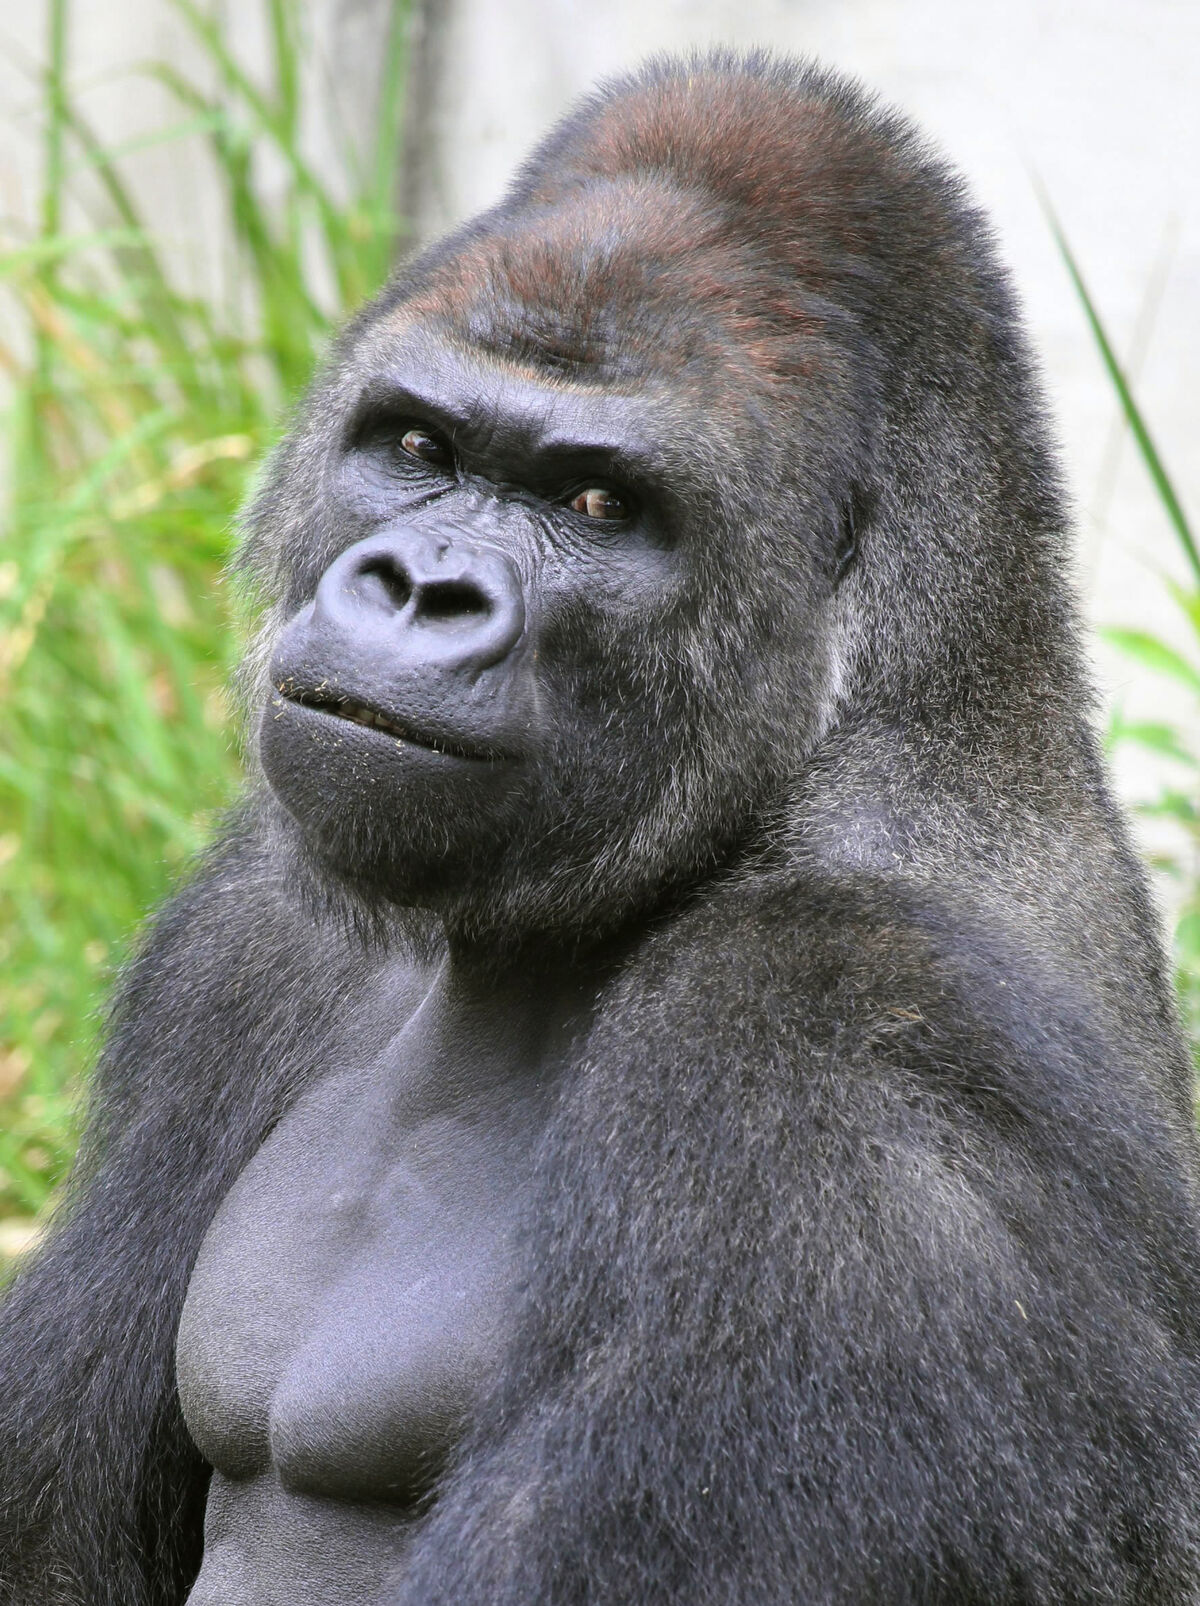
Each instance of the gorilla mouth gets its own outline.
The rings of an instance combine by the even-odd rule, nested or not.
[[[348,721],[434,753],[472,762],[493,762],[504,756],[488,747],[471,745],[414,727],[353,698],[324,696],[317,692],[289,690],[277,685],[276,690],[284,699],[306,708]]]

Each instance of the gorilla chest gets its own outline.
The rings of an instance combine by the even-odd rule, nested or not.
[[[477,1098],[434,1105],[397,1097],[388,1074],[363,1073],[329,1077],[287,1117],[247,1168],[222,1206],[197,1259],[180,1328],[177,1361],[180,1395],[189,1430],[203,1454],[225,1478],[245,1480],[272,1469],[286,1491],[341,1499],[408,1505],[438,1473],[496,1364],[514,1281],[513,1227],[535,1124]]]

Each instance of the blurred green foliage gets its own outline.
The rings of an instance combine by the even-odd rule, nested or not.
[[[161,62],[131,70],[164,85],[179,116],[153,140],[203,140],[220,181],[238,295],[232,307],[186,290],[135,198],[136,151],[111,154],[85,119],[69,84],[69,0],[50,0],[47,60],[40,84],[44,176],[37,225],[22,232],[9,223],[0,262],[0,380],[7,416],[0,588],[0,1255],[60,1182],[72,1148],[79,1080],[94,1052],[100,1004],[141,916],[165,894],[235,789],[239,768],[226,690],[238,652],[238,621],[222,576],[250,466],[270,443],[283,409],[307,378],[334,324],[382,283],[394,254],[408,24],[403,4],[393,14],[369,148],[340,150],[318,171],[306,157],[302,135],[313,65],[302,0],[260,0],[272,51],[265,83],[244,71],[215,21],[192,0],[170,0],[194,39],[207,87]],[[271,162],[288,177],[282,202],[268,202],[263,169]]]

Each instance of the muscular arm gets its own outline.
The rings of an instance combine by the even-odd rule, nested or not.
[[[252,825],[235,829],[193,882],[162,912],[124,982],[114,1013],[112,1037],[93,1084],[90,1122],[70,1196],[47,1243],[0,1304],[0,1600],[30,1604],[34,1599],[90,1606],[161,1606],[179,1600],[198,1561],[206,1470],[184,1432],[175,1395],[173,1351],[178,1316],[194,1256],[217,1202],[311,1066],[353,958],[342,940],[322,939],[290,906]]]
[[[386,1606],[522,1606],[533,1600],[675,1606],[925,1601],[1060,1606],[1086,1577],[1091,1600],[1133,1600],[1138,1576],[1186,1580],[1199,1535],[1188,1495],[1197,1471],[1199,1257],[1192,1219],[1192,1144],[1084,986],[1007,939],[865,889],[758,889],[718,897],[655,943],[606,1009],[545,1165],[553,1201],[535,1245],[535,1300],[509,1388],[478,1432]]]

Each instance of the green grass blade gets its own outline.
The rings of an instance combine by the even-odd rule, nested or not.
[[[1191,693],[1200,695],[1200,670],[1175,650],[1148,632],[1124,628],[1106,627],[1097,632],[1100,637],[1128,657],[1155,673],[1169,677],[1185,687]]]
[[[41,231],[44,238],[56,233],[60,225],[64,172],[64,140],[68,108],[65,90],[67,63],[68,0],[50,0],[48,12],[48,63],[46,71],[47,117],[43,152],[44,160],[41,196]]]
[[[1067,239],[1044,190],[1041,201],[1058,248],[1088,321],[1093,337],[1140,453],[1184,555],[1196,580],[1200,585],[1200,552],[1184,510],[1152,438]]]
[[[1129,742],[1184,764],[1193,769],[1200,769],[1200,760],[1184,743],[1174,727],[1159,722],[1114,720],[1110,732],[1110,744]]]

